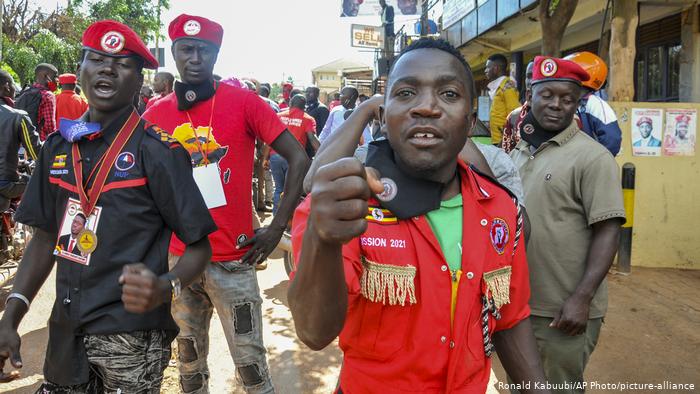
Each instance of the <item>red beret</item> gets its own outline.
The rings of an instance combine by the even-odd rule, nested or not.
[[[170,39],[174,42],[181,38],[191,38],[198,39],[210,42],[220,48],[223,36],[223,26],[204,17],[181,14],[170,23],[168,31]]]
[[[119,22],[111,20],[103,20],[94,23],[87,28],[83,34],[82,39],[83,48],[92,51],[113,57],[123,57],[136,56],[144,59],[144,68],[157,69],[159,65],[157,61],[148,48],[137,34],[127,26]]]
[[[63,74],[59,75],[58,80],[59,84],[76,84],[77,82],[77,78],[75,74],[65,73],[67,74]]]
[[[676,115],[675,121],[676,119],[676,123],[680,123],[689,124],[691,120],[690,116],[689,116],[686,114],[682,114],[677,116]]]
[[[564,59],[540,56],[536,56],[534,62],[532,84],[550,81],[562,81],[573,82],[579,84],[590,79],[590,75],[578,64],[572,61]]]
[[[644,123],[647,123],[651,125],[653,124],[652,118],[648,117],[645,116],[640,118],[639,119],[636,124],[638,126],[639,126]]]

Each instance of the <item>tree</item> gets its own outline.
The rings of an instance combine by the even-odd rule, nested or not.
[[[146,42],[156,37],[162,26],[158,11],[159,7],[169,8],[169,0],[79,0],[69,1],[67,7],[46,12],[33,4],[32,0],[4,0],[2,18],[2,58],[17,74],[23,84],[30,83],[33,76],[33,70],[37,63],[44,62],[53,64],[62,72],[73,72],[80,55],[82,32],[92,23],[101,19],[111,19],[120,21],[128,25]]]
[[[561,56],[561,41],[567,26],[573,15],[578,4],[578,0],[541,0],[539,7],[539,15],[542,31],[542,55],[557,57]]]
[[[608,91],[610,99],[614,101],[632,101],[635,93],[633,73],[628,70],[634,70],[636,50],[635,44],[638,21],[638,0],[626,0],[624,1],[613,1],[613,6],[611,26],[610,47],[610,64],[611,74],[609,78],[610,84]]]
[[[82,7],[87,7],[89,18],[87,18],[88,24],[101,19],[112,19],[126,24],[132,29],[146,42],[155,40],[157,33],[161,39],[165,37],[160,32],[162,24],[159,18],[159,7],[169,9],[169,0],[160,0],[156,1],[150,0],[73,0],[73,7],[77,8]]]

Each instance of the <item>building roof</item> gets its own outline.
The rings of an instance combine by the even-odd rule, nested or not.
[[[356,61],[348,59],[339,59],[313,69],[312,70],[313,73],[322,72],[336,72],[341,70],[346,71],[356,71],[371,70],[371,67],[363,63]]]

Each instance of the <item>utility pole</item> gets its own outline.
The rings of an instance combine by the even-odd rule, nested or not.
[[[157,13],[158,27],[156,31],[155,38],[155,56],[159,61],[160,64],[159,53],[159,42],[161,26],[161,0],[157,0]]]
[[[2,30],[3,26],[4,10],[4,0],[0,0],[0,62],[4,61],[3,60],[2,55]]]
[[[420,20],[421,32],[420,30],[421,37],[425,37],[427,36],[429,31],[428,20],[429,0],[421,0],[421,16]]]

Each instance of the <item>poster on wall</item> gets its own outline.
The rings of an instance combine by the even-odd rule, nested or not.
[[[633,156],[661,156],[663,124],[663,109],[633,108],[631,120],[632,136],[632,148]]]
[[[379,4],[379,0],[341,0],[341,17],[375,16],[381,15],[382,8]],[[387,0],[386,3],[394,8],[395,16],[408,15],[418,15],[420,12],[420,8],[417,0]]]
[[[670,156],[691,156],[695,155],[695,151],[697,123],[697,110],[693,109],[668,109],[666,112],[666,125],[663,142],[663,154]]]

